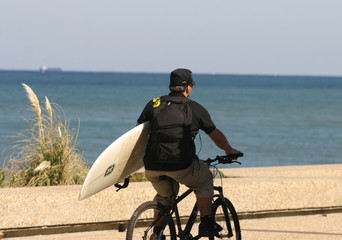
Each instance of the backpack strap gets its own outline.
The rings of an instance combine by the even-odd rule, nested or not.
[[[162,98],[166,101],[177,103],[182,103],[188,102],[192,101],[188,98],[183,97],[179,96],[172,96],[167,95],[160,97]]]
[[[191,100],[187,98],[179,96],[173,96],[165,95],[158,98],[159,103],[154,109],[153,114],[153,118],[163,110],[168,103],[169,102],[173,103],[180,104],[188,102],[192,101]],[[187,122],[187,124],[191,124],[192,120],[192,118],[191,117],[190,122]]]

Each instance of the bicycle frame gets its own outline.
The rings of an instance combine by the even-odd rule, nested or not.
[[[171,207],[164,212],[155,219],[153,223],[147,230],[149,231],[153,225],[157,223],[163,216],[165,213],[166,219],[163,228],[163,230],[159,233],[158,240],[163,234],[164,229],[167,224],[172,218],[173,213],[175,213],[176,222],[177,224],[178,236],[181,240],[192,239],[198,239],[203,237],[199,235],[193,238],[191,234],[191,229],[195,222],[197,217],[198,211],[198,207],[196,203],[193,208],[189,218],[183,232],[179,214],[178,207],[178,203],[188,196],[194,190],[189,189],[182,194],[178,198],[175,192],[170,178],[166,177],[166,179],[169,179],[171,185],[172,193]],[[228,230],[228,237],[233,236],[232,226],[231,225],[227,208],[223,193],[222,187],[214,186],[214,190],[220,193],[213,196],[213,203],[215,197],[221,199],[224,211],[224,214],[226,218],[226,222]],[[241,164],[239,161],[233,160],[243,156],[243,153],[240,153],[223,156],[218,156],[214,159],[209,159],[205,161],[209,167],[211,163],[217,160],[220,163],[237,163]]]
[[[173,213],[175,214],[176,224],[177,224],[178,236],[181,239],[191,239],[196,240],[203,237],[199,235],[193,238],[190,232],[196,220],[198,213],[199,210],[197,205],[195,202],[193,209],[191,213],[184,229],[185,230],[182,229],[180,215],[179,216],[178,203],[180,202],[193,192],[193,190],[189,189],[183,193],[183,194],[176,198],[175,195],[174,190],[172,187],[173,197],[171,205],[169,209],[170,213],[166,213],[166,217],[165,226],[172,218]],[[224,205],[225,203],[224,198],[223,191],[222,187],[220,187],[214,186],[214,190],[218,191],[219,192],[212,197],[215,198],[220,198],[222,201]],[[229,233],[232,234],[232,230],[229,219],[228,219],[227,223],[229,223],[228,226]],[[154,223],[158,222],[161,217],[161,215],[159,218],[154,221],[153,225],[155,224]],[[163,233],[163,230],[159,235],[160,237]],[[227,212],[225,214],[228,216]],[[225,211],[227,211],[225,207]],[[185,237],[190,237],[188,238]]]

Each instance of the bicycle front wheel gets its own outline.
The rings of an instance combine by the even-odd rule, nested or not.
[[[157,239],[156,237],[152,237],[154,225],[156,221],[155,217],[155,213],[162,213],[163,211],[158,205],[158,203],[154,201],[150,201],[144,203],[137,208],[133,214],[129,222],[127,229],[126,240],[134,240],[139,239],[139,240],[143,239],[144,240]],[[163,233],[164,237],[161,239],[170,240],[176,240],[176,235],[174,223],[171,217],[166,226]]]
[[[219,231],[217,238],[222,239],[232,239],[241,240],[241,233],[240,226],[237,214],[233,205],[227,198],[224,198],[224,203],[221,199],[217,198],[214,202],[212,206],[212,216],[215,220],[223,229],[220,233]],[[215,239],[214,237],[210,237],[211,240]]]

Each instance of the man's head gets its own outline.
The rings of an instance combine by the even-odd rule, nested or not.
[[[171,72],[170,77],[170,87],[177,86],[182,86],[195,85],[195,83],[192,78],[192,73],[190,70],[186,69],[179,68]]]
[[[191,88],[195,85],[195,83],[192,77],[192,73],[190,70],[186,69],[179,68],[171,72],[170,77],[170,83],[169,88],[171,92],[180,92],[182,93],[186,91],[189,91],[189,87],[191,87],[190,90],[191,92]]]

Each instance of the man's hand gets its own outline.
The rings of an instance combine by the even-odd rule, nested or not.
[[[235,154],[241,154],[241,152],[233,148],[229,149],[231,150],[226,151],[227,156],[228,155]],[[231,159],[234,160],[238,159],[238,157],[234,157],[234,158]]]

